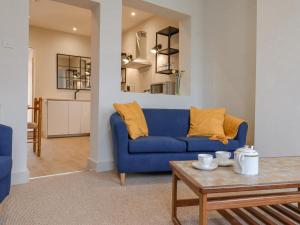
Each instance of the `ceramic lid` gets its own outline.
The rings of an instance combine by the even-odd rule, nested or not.
[[[243,147],[238,149],[237,150],[238,153],[241,153],[245,156],[257,156],[259,155],[257,151],[255,149],[254,151],[254,146],[251,146],[251,148],[247,145]]]

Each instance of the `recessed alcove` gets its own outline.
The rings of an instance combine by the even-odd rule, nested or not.
[[[189,95],[190,91],[190,72],[189,47],[190,37],[188,29],[190,21],[189,16],[174,12],[170,13],[167,9],[163,13],[159,11],[155,11],[148,7],[133,7],[127,4],[128,0],[123,2],[122,29],[122,40],[120,78],[120,86],[122,92],[130,92],[150,94],[181,95]]]

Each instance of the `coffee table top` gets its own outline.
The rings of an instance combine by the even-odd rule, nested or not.
[[[290,188],[300,187],[300,157],[281,157],[277,158],[260,158],[260,173],[256,176],[246,176],[238,174],[233,171],[233,167],[219,167],[215,170],[211,171],[197,170],[192,167],[192,161],[171,161],[170,163],[173,170],[183,178],[186,179],[199,189],[200,192],[210,193],[227,192],[260,190]]]

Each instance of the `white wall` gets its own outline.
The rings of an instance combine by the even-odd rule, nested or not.
[[[89,57],[91,56],[90,47],[90,37],[86,36],[78,35],[41,28],[31,26],[29,33],[29,46],[34,49],[34,62],[35,68],[34,67],[35,80],[34,78],[35,97],[49,98],[60,99],[74,99],[74,90],[67,90],[57,89],[56,66],[56,57],[57,53],[64,54]],[[90,100],[90,91],[80,91],[78,94],[78,99]]]
[[[207,95],[205,87],[205,77],[203,65],[203,34],[205,30],[203,26],[203,17],[205,9],[201,0],[190,0],[188,5],[186,1],[178,0],[125,0],[126,4],[139,8],[140,7],[171,19],[178,15],[178,12],[182,14],[180,28],[181,33],[180,37],[189,40],[184,44],[190,48],[184,53],[185,59],[181,64],[192,65],[183,67],[188,68],[189,79],[181,85],[187,90],[190,86],[190,94],[186,96],[155,95],[134,93],[122,93],[120,87],[121,24],[122,14],[122,0],[93,0],[100,3],[100,8],[93,8],[93,30],[95,37],[99,36],[100,38],[93,39],[92,55],[95,60],[92,68],[95,72],[98,68],[100,72],[93,77],[92,104],[92,147],[90,155],[90,163],[99,171],[107,170],[113,167],[113,155],[109,117],[114,111],[112,106],[113,102],[126,102],[137,100],[142,107],[169,108],[188,108],[192,105],[205,106],[204,95]],[[18,175],[26,174],[26,104],[28,41],[28,26],[27,1],[9,0],[2,0],[1,5],[0,21],[1,28],[0,39],[14,40],[14,49],[1,49],[0,60],[4,65],[0,67],[2,81],[0,91],[5,94],[0,95],[0,100],[2,115],[1,121],[14,127],[14,173],[19,172]],[[83,3],[83,0],[68,0],[67,2]],[[9,79],[2,78],[6,73],[10,75]],[[98,58],[99,47],[101,52]],[[191,16],[189,19],[184,14]]]
[[[13,129],[13,183],[26,181],[29,175],[26,162],[27,158],[26,133],[27,109],[27,77],[28,55],[28,1],[10,0],[1,0],[0,7],[0,80],[0,123],[11,126]]]
[[[122,4],[122,0],[99,0],[101,8],[93,10],[101,16],[96,18],[99,20],[95,22],[95,26],[100,26],[101,30],[95,28],[96,36],[100,36],[100,41],[98,38],[93,42],[96,47],[98,40],[100,45],[100,52],[99,63],[100,73],[95,75],[93,80],[94,84],[94,93],[92,114],[93,122],[92,147],[90,157],[91,163],[95,165],[97,170],[106,170],[112,168],[113,157],[112,153],[111,136],[109,124],[109,116],[113,111],[112,104],[115,102],[127,102],[135,99],[140,102],[143,107],[151,107],[184,108],[192,104],[197,104],[201,96],[199,86],[201,74],[201,64],[199,64],[201,46],[199,39],[201,27],[201,19],[199,15],[199,5],[197,0],[195,0],[189,4],[184,3],[180,0],[156,1],[152,0],[147,2],[155,3],[184,13],[192,15],[192,22],[191,31],[192,37],[191,42],[192,74],[193,83],[192,88],[191,95],[182,97],[174,96],[155,96],[140,94],[135,94],[121,93],[119,84],[120,78],[121,30]],[[1,114],[0,122],[12,126],[14,131],[13,142],[13,182],[16,183],[26,182],[28,177],[27,162],[26,128],[27,100],[27,70],[29,41],[28,6],[28,1],[10,0],[2,0],[0,10],[0,27],[1,31],[0,36],[1,43],[0,60],[1,64],[0,69],[1,80],[0,85],[0,116]],[[97,57],[98,48],[93,51],[92,55]],[[73,1],[80,4],[84,1]],[[66,2],[74,2],[69,0]]]
[[[242,42],[247,43],[246,37],[239,33],[249,32],[248,15],[249,11],[239,4],[247,4],[243,1],[235,1],[239,9],[232,5],[232,9],[227,8],[220,0],[217,5],[214,0],[206,0],[205,8],[201,0],[190,0],[188,5],[186,1],[178,0],[125,0],[126,4],[133,4],[137,8],[145,3],[153,12],[172,17],[174,13],[164,13],[164,7],[192,16],[190,27],[186,26],[185,35],[191,33],[190,52],[186,53],[190,58],[191,70],[191,92],[189,96],[180,96],[152,95],[132,93],[121,93],[120,88],[121,20],[122,0],[93,0],[100,3],[101,7],[93,10],[100,16],[94,16],[94,26],[101,29],[94,29],[95,34],[101,38],[95,40],[92,54],[99,63],[100,73],[93,77],[94,90],[92,99],[93,103],[92,115],[93,119],[92,147],[90,156],[90,160],[97,170],[106,170],[112,168],[113,159],[109,118],[113,111],[112,104],[116,102],[128,102],[134,100],[139,101],[143,107],[187,108],[191,105],[203,106],[210,104],[205,96],[209,93],[206,85],[208,80],[204,71],[221,76],[222,67],[214,72],[203,64],[203,35],[205,31],[212,34],[213,42],[209,42],[206,35],[205,41],[211,44],[215,43],[228,54],[221,55],[211,46],[206,54],[211,60],[214,55],[218,58],[218,64],[209,63],[212,65],[226,65],[226,63],[249,66],[245,60],[247,49]],[[297,143],[297,136],[300,123],[299,116],[300,106],[298,102],[300,77],[299,59],[300,21],[299,11],[300,5],[299,0],[258,0],[257,15],[257,51],[255,144],[262,155],[274,156],[285,155],[299,155]],[[26,129],[28,34],[28,2],[16,0],[2,0],[0,4],[0,64],[0,122],[12,126],[14,130],[13,141],[13,182],[25,182],[28,176],[27,165]],[[247,99],[243,89],[238,89],[239,93],[227,91],[233,88],[225,78],[224,85],[225,89],[220,92],[230,99],[234,99],[242,105],[243,101],[239,100],[235,94]],[[220,15],[215,17],[207,15],[203,16],[207,7],[216,8]],[[240,72],[236,71],[232,68],[225,68],[229,75],[246,74],[243,69],[238,67]],[[202,25],[207,23],[219,28],[219,32]],[[248,80],[246,76],[242,87],[248,86]],[[220,4],[224,5],[224,12],[216,7]],[[67,0],[71,2],[83,3],[83,0]],[[95,72],[98,67],[97,62],[93,67]],[[100,58],[97,54],[100,44]],[[225,102],[223,98],[215,102]],[[225,39],[216,39],[224,35]],[[236,108],[230,104],[230,110]],[[242,39],[233,38],[241,35]],[[221,24],[228,28],[223,30]],[[227,44],[233,48],[226,49]],[[233,62],[227,58],[234,57]],[[236,41],[237,48],[232,44]],[[241,17],[246,20],[240,22]],[[228,26],[231,22],[235,26]],[[251,38],[253,33],[248,33]],[[245,17],[239,14],[239,10]],[[246,31],[242,28],[244,24]]]
[[[255,103],[255,84],[256,62],[256,0],[225,0],[205,0],[204,9],[204,53],[205,95],[205,106],[212,107],[218,107],[222,106],[226,107],[229,113],[244,119],[249,123],[248,143],[253,143],[254,129]]]
[[[187,108],[191,105],[200,105],[202,98],[202,79],[203,75],[202,70],[202,49],[201,32],[202,28],[201,5],[201,1],[197,0],[189,1],[189,4],[181,0],[154,0],[140,1],[130,0],[126,1],[127,4],[134,3],[134,7],[138,7],[141,4],[146,2],[148,7],[152,8],[157,13],[161,16],[172,16],[175,12],[166,13],[162,8],[168,8],[191,16],[191,25],[182,30],[182,37],[190,36],[190,43],[191,49],[188,55],[188,60],[184,63],[190,63],[191,67],[190,71],[191,77],[191,88],[189,96],[178,96],[156,95],[132,93],[123,93],[120,89],[120,74],[121,34],[122,0],[117,0],[111,1],[109,0],[102,0],[100,8],[100,66],[99,97],[98,101],[99,105],[97,118],[93,118],[98,124],[98,139],[92,142],[92,146],[90,158],[90,163],[95,166],[97,171],[111,169],[113,166],[113,152],[111,138],[111,132],[109,124],[109,117],[114,111],[112,105],[115,102],[127,102],[136,100],[140,103],[142,107],[182,108]],[[91,102],[95,103],[93,98]],[[153,7],[155,5],[160,8]],[[187,20],[183,22],[187,23]]]
[[[33,82],[33,49],[31,48],[29,48],[28,61],[28,75],[27,80],[28,84],[27,97],[27,103],[28,105],[32,105],[33,95],[34,97]],[[33,114],[32,110],[29,110],[27,116],[27,121],[30,122],[32,121]]]
[[[298,140],[299,138],[300,116],[300,103],[299,98],[300,94],[300,90],[299,86],[300,82],[300,46],[299,42],[300,38],[300,0],[258,0],[258,8],[257,61],[256,96],[256,101],[255,144],[263,156],[287,156],[300,155]]]
[[[122,35],[122,51],[128,55],[132,54],[135,59],[136,55],[136,34],[138,31],[142,31],[146,32],[147,36],[147,53],[147,60],[152,63],[152,66],[139,70],[127,68],[127,77],[126,81],[127,85],[135,87],[135,92],[144,92],[144,90],[149,90],[152,83],[158,83],[162,82],[171,81],[175,82],[174,76],[160,74],[156,73],[155,62],[155,54],[151,53],[150,49],[154,47],[156,43],[156,32],[168,26],[179,27],[178,21],[176,21],[161,17],[157,16],[154,16],[149,19],[141,24],[126,31]],[[175,48],[179,48],[179,40],[178,35],[174,35],[171,40],[171,47]],[[160,44],[162,44],[162,49],[167,48],[167,38],[160,36],[158,40]],[[179,54],[171,56],[171,63],[178,67],[179,61]],[[162,64],[167,64],[166,58],[168,57],[159,55],[158,62],[158,66]]]

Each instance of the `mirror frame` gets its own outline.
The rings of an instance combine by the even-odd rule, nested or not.
[[[63,54],[57,53],[56,62],[56,75],[57,83],[56,85],[57,89],[62,90],[91,90],[91,57],[77,56],[73,55]],[[63,79],[60,77],[59,76],[59,69],[60,67],[64,67],[69,70],[73,69],[79,71],[80,77],[79,79],[80,83],[80,88],[72,87],[71,88],[69,84],[69,87],[60,87],[59,84],[59,79]],[[59,58],[60,56],[64,56],[69,58],[69,61],[67,65],[60,65],[59,62]],[[71,64],[70,60],[72,57],[75,58],[79,58],[80,65],[77,67],[71,66]],[[82,62],[83,59],[88,59],[90,62],[89,68],[86,67],[86,63],[84,68]],[[84,72],[89,72],[89,75],[84,74],[85,78],[85,79],[82,79],[81,78],[82,74],[82,70],[86,71]],[[86,84],[88,81],[90,85],[84,88],[82,88],[82,84],[83,80]],[[73,81],[75,80],[67,77],[65,77],[66,83],[69,82]],[[86,79],[87,78],[85,77],[89,77],[89,79]]]

